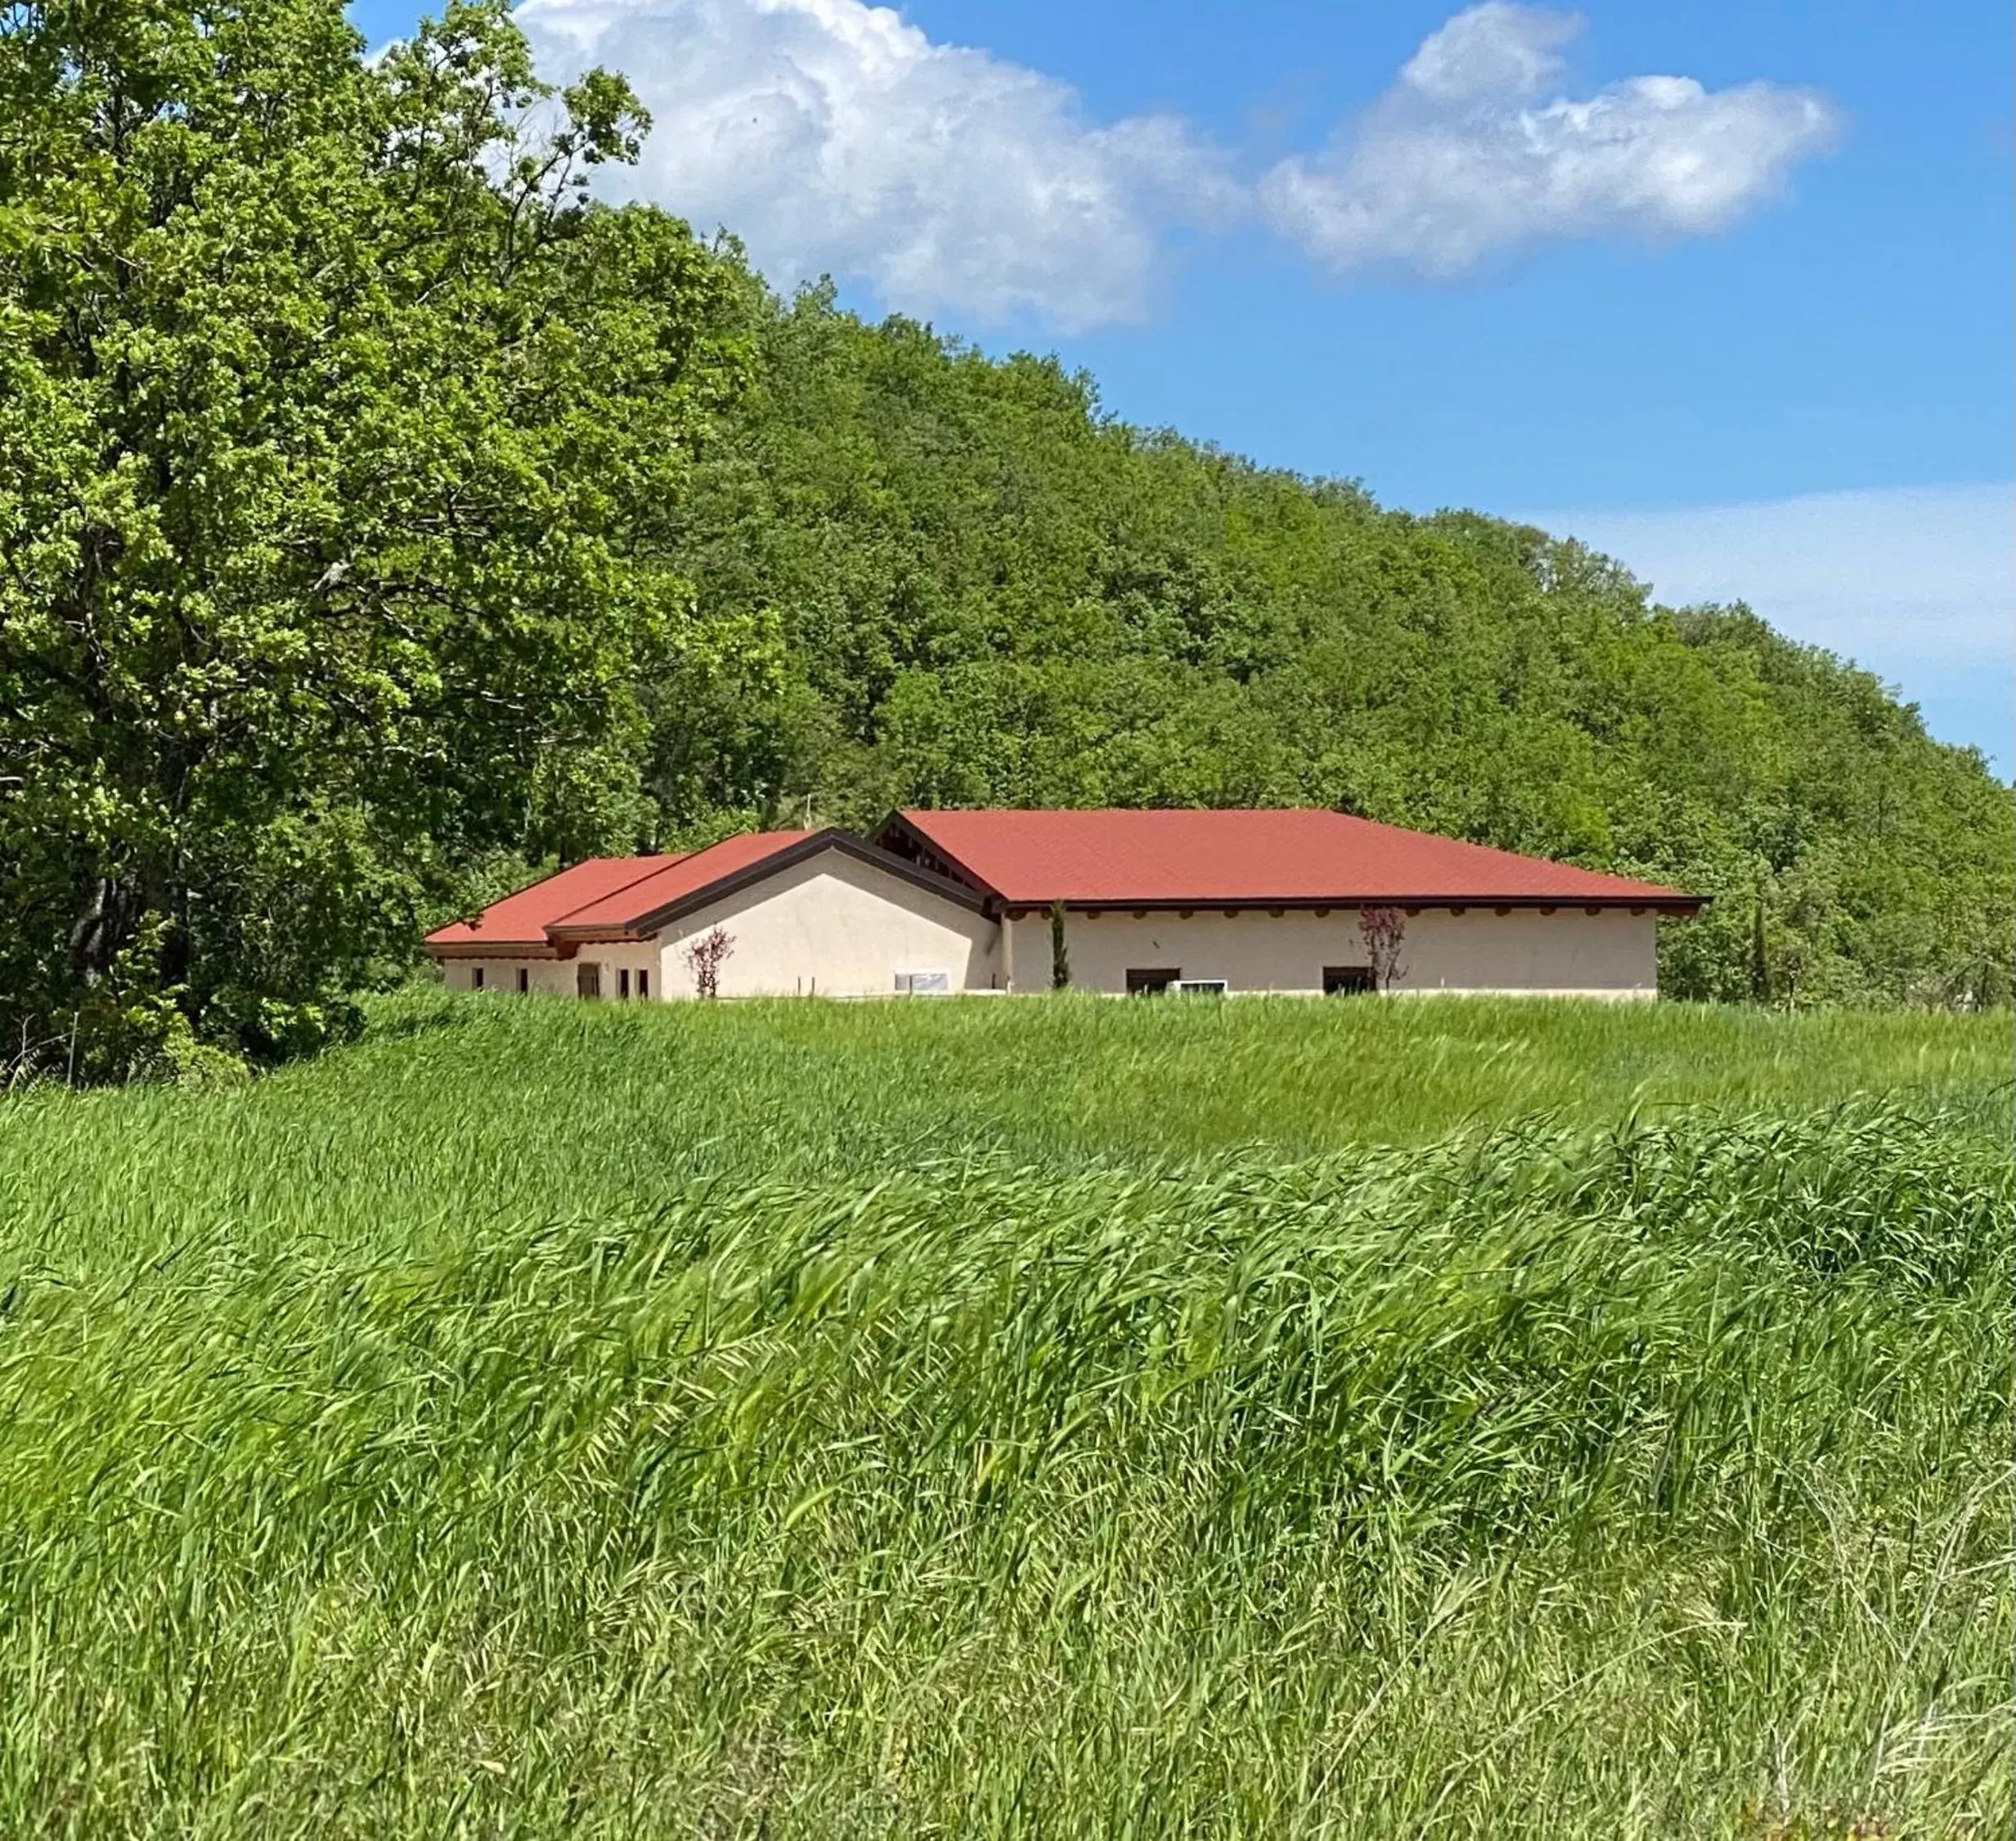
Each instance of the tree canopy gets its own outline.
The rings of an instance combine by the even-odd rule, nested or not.
[[[220,7],[50,0],[0,13],[0,1008],[21,1053],[67,1035],[66,1053],[112,1070],[207,1039],[259,1055],[310,1045],[343,1026],[348,990],[412,959],[419,913],[453,893],[488,850],[576,854],[640,822],[633,758],[649,674],[713,643],[666,541],[689,455],[743,368],[720,309],[734,277],[663,213],[591,207],[584,182],[595,164],[632,155],[646,122],[622,83],[596,73],[556,97],[539,85],[501,0],[460,4],[375,62],[334,0],[231,0]]]
[[[1026,353],[996,361],[906,320],[866,324],[821,289],[776,299],[739,258],[656,209],[593,203],[593,169],[632,157],[649,124],[621,79],[597,71],[557,95],[539,83],[502,0],[464,1],[374,60],[334,0],[28,0],[0,12],[0,1057],[104,1075],[224,1051],[276,1057],[343,1031],[353,991],[408,970],[423,927],[538,864],[799,817],[867,824],[894,804],[1319,805],[1680,884],[1717,897],[1707,918],[1667,932],[1666,988],[1708,999],[1980,1004],[2006,996],[2012,801],[1977,755],[1941,746],[1878,680],[1734,608],[1664,610],[1606,558],[1480,514],[1386,512],[1354,483],[1295,477],[1105,415],[1091,380]]]

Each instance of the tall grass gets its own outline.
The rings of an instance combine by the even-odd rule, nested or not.
[[[0,1263],[33,1248],[66,1261],[137,1255],[174,1245],[227,1215],[239,1241],[362,1233],[381,1249],[500,1217],[649,1210],[672,1187],[711,1176],[869,1178],[945,1157],[1009,1167],[1153,1169],[1252,1147],[1303,1158],[1350,1143],[1418,1144],[1465,1129],[1543,1117],[1600,1122],[1693,1105],[1813,1108],[1859,1094],[1903,1093],[1978,1130],[2007,1135],[2011,1044],[2007,1017],[1773,1013],[1593,1003],[1181,999],[1158,1004],[1085,998],[635,1006],[416,993],[379,1004],[366,1045],[231,1091],[197,1094],[165,1088],[30,1095],[0,1107],[0,1193],[16,1210]]]
[[[0,1833],[249,1836],[1076,1834],[1625,1836],[1823,1834],[1862,1817],[1902,1836],[2005,1833],[2011,1807],[2009,1173],[1966,1043],[1926,1025],[1933,1079],[1916,1096],[1841,1099],[1846,1047],[1719,1070],[1738,1105],[1678,1110],[1594,1053],[1580,1118],[1466,1126],[1404,1147],[1358,1142],[1331,1047],[1456,1038],[1396,1138],[1479,1115],[1492,1067],[1565,1065],[1574,1041],[1711,1079],[1729,1019],[1363,1006],[1363,1017],[1010,1004],[628,1014],[479,1004],[397,1011],[382,1043],[240,1093],[44,1096],[0,1114]],[[1075,1039],[1107,1073],[1096,1091],[1061,1061],[1048,1092],[1041,1056]],[[1912,1066],[1902,1035],[1863,1039],[1864,1065]]]

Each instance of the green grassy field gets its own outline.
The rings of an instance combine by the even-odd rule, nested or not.
[[[1030,1834],[1547,1836],[2002,1835],[2013,1814],[2008,1019],[1780,1016],[1550,1004],[1040,1000],[635,1008],[413,995],[379,1004],[365,1044],[237,1089],[14,1095],[0,1120],[0,1832],[53,1835],[617,1836]]]

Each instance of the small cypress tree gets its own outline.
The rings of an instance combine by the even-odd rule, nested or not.
[[[1754,888],[1751,935],[1751,983],[1753,1000],[1761,1004],[1769,1004],[1772,994],[1767,945],[1765,881],[1761,874]]]
[[[1071,981],[1066,933],[1065,908],[1062,900],[1052,902],[1050,911],[1052,963],[1052,989],[1060,990],[1067,988]]]

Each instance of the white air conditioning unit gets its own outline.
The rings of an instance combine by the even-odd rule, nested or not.
[[[952,987],[949,972],[942,970],[899,972],[895,974],[895,988],[897,993],[910,995],[935,995],[949,994]]]
[[[1224,995],[1228,991],[1228,981],[1222,979],[1214,980],[1178,980],[1174,989],[1182,994]]]

